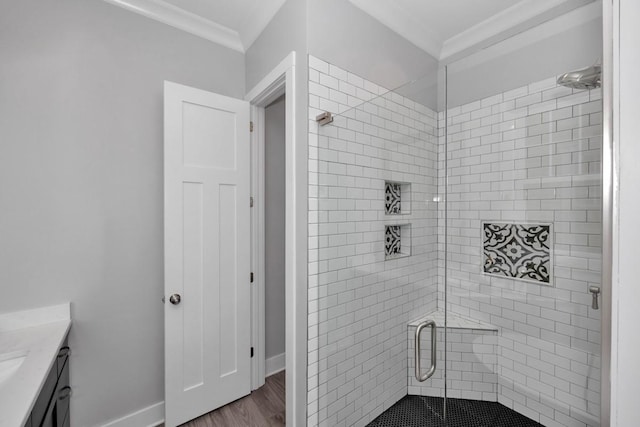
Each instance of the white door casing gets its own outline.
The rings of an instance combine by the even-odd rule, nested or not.
[[[165,426],[173,427],[217,408],[250,393],[250,214],[249,210],[250,180],[249,103],[244,101],[165,81],[165,140],[164,144],[165,218]],[[169,297],[177,293],[182,298],[178,305],[171,303]]]
[[[296,77],[296,52],[292,51],[251,90],[244,98],[252,104],[255,113],[261,110],[283,93],[286,99],[285,138],[286,200],[284,213],[286,217],[285,234],[285,260],[286,362],[286,424],[291,425],[306,425],[307,421],[307,314],[307,227],[308,199],[307,188],[308,156],[306,144],[306,128],[299,126],[299,121],[305,123],[306,111],[301,117],[295,113],[306,102],[299,99],[301,94],[296,83],[301,76]],[[258,316],[254,323],[253,340],[258,350],[253,362],[254,368],[254,387],[259,387],[264,380],[264,352],[260,353],[260,348],[264,348],[264,328],[260,328],[260,322],[264,317],[264,312],[254,308],[254,313]],[[260,293],[261,281],[264,276],[264,265],[257,262],[254,266],[257,270],[257,286],[258,294],[254,295],[254,304],[259,307],[264,305],[264,293]],[[264,230],[260,230],[260,221],[256,221],[256,233],[255,260],[264,259],[264,245],[260,243],[263,239]],[[259,148],[262,125],[259,119],[254,134],[254,148]],[[261,187],[256,184],[258,211],[264,198]],[[260,116],[255,114],[254,119]]]

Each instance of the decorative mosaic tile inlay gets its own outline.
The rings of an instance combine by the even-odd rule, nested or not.
[[[386,226],[385,235],[385,252],[386,256],[401,255],[401,226]]]
[[[385,206],[386,214],[401,214],[401,184],[391,183],[387,182],[385,186]]]
[[[551,225],[533,224],[485,223],[483,225],[483,271],[488,274],[545,283],[550,284],[551,262]]]

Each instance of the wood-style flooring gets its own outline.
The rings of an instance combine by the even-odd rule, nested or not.
[[[276,427],[285,426],[285,370],[266,378],[265,386],[254,391],[249,395],[182,425],[182,427]]]

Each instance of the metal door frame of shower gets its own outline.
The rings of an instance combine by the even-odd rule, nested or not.
[[[616,401],[615,386],[618,382],[611,372],[616,372],[616,347],[612,344],[617,342],[617,322],[613,313],[617,299],[616,289],[613,285],[617,273],[613,270],[613,261],[618,257],[616,252],[619,208],[617,193],[619,186],[619,171],[618,150],[613,135],[618,135],[619,124],[614,113],[614,106],[619,89],[615,73],[619,68],[619,48],[620,0],[604,0],[602,6],[602,33],[603,47],[602,70],[602,164],[602,241],[601,308],[601,343],[600,353],[601,357],[600,390],[600,427],[616,426],[614,416]],[[448,188],[447,173],[445,172],[445,258],[445,284],[444,289],[446,310],[447,285],[446,287],[447,231],[446,192]],[[447,113],[447,73],[445,65],[444,79],[445,95],[445,132],[444,136],[446,145],[448,122]],[[445,171],[447,158],[445,149]]]
[[[614,299],[613,274],[614,231],[617,225],[615,220],[618,207],[614,198],[615,190],[618,180],[616,154],[613,137],[614,133],[614,74],[615,61],[614,48],[614,29],[618,27],[619,19],[615,19],[614,0],[604,0],[602,13],[603,31],[602,95],[603,102],[602,157],[602,272],[601,287],[602,291],[601,318],[601,367],[600,390],[600,417],[601,427],[608,427],[616,424],[611,424],[612,388],[612,366],[615,362],[612,356],[612,337],[614,333],[612,313]]]

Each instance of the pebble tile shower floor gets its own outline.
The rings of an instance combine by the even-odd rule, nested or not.
[[[542,425],[498,403],[482,401],[447,398],[447,420],[445,424],[442,419],[444,398],[413,396],[409,395],[402,399],[369,424],[368,427],[541,427]]]

